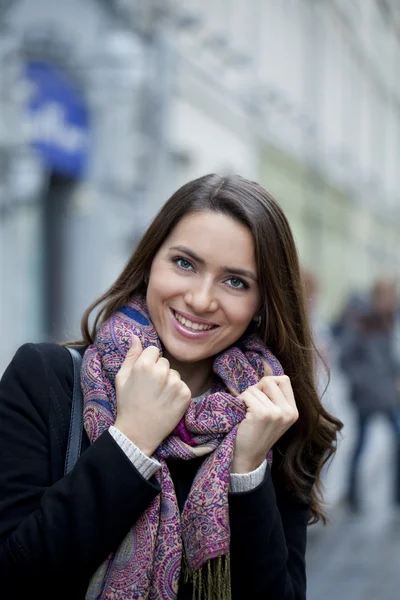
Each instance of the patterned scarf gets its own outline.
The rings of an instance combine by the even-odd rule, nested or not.
[[[245,416],[245,404],[236,397],[265,374],[281,375],[283,371],[278,361],[263,345],[257,336],[250,335],[234,347],[230,347],[215,358],[213,367],[215,382],[210,394],[196,403],[192,402],[183,418],[174,431],[159,447],[155,454],[162,466],[155,476],[162,489],[127,535],[116,553],[110,555],[93,576],[86,596],[86,600],[173,600],[177,597],[181,568],[186,567],[186,576],[193,581],[193,598],[231,599],[229,564],[230,536],[228,498],[230,471],[237,426]],[[129,348],[132,332],[140,338],[143,348],[153,345],[161,349],[160,341],[149,316],[144,298],[138,296],[118,311],[100,327],[94,343],[85,352],[82,367],[82,387],[84,395],[84,426],[92,443],[116,421],[115,377]],[[167,464],[168,459],[189,460],[203,455],[208,455],[199,468],[181,515],[179,510],[173,484]],[[267,459],[272,461],[272,452]]]

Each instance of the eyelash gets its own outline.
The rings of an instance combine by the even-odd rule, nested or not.
[[[192,263],[187,259],[183,257],[177,256],[172,259],[172,260],[178,267],[179,268],[186,271],[193,270],[194,272],[194,267]],[[238,277],[233,276],[229,278],[225,281],[233,280],[232,279],[239,281],[242,285],[242,287],[236,287],[231,285],[229,286],[231,289],[238,290],[242,290],[247,289],[249,288],[249,284],[245,281]],[[191,266],[192,269],[185,268],[180,265],[178,261],[182,261],[186,263]]]

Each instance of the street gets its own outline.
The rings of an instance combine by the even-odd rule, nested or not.
[[[400,515],[387,510],[378,515],[371,513],[355,518],[339,514],[332,518],[332,523],[326,532],[319,532],[318,536],[311,536],[308,553],[308,600],[398,600],[400,587],[399,553],[400,547]]]
[[[344,389],[338,384],[332,396],[336,398],[338,415],[344,422],[343,439],[337,457],[325,478],[329,505],[328,516],[331,522],[325,527],[319,524],[309,527],[307,562],[308,584],[307,600],[398,600],[400,596],[400,509],[394,509],[392,502],[393,478],[393,454],[392,433],[384,421],[378,418],[371,428],[366,451],[362,461],[362,471],[363,509],[360,515],[351,515],[341,499],[344,490],[348,455],[350,451],[354,432],[350,407],[346,403]]]

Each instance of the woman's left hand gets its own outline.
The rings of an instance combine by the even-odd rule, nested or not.
[[[247,411],[245,417],[238,427],[231,470],[234,473],[247,473],[257,468],[265,459],[269,451],[279,439],[298,419],[298,412],[289,376],[283,376],[267,376],[262,378],[259,383],[248,388],[239,397],[246,405]]]

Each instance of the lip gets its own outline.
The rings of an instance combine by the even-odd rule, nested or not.
[[[191,315],[178,310],[173,309],[171,308],[172,313],[177,313],[186,319],[190,320],[193,323],[212,326],[216,327],[218,325],[214,323],[200,318],[195,317]]]
[[[182,336],[188,339],[195,340],[203,339],[212,334],[218,329],[218,325],[212,329],[208,330],[196,331],[194,330],[192,331],[184,327],[175,317],[173,309],[170,309],[170,312],[172,324],[177,332]],[[202,321],[201,324],[213,324],[206,321]],[[174,311],[184,316],[186,315],[178,311]],[[199,323],[201,321],[195,321]],[[189,319],[189,316],[186,317]]]

